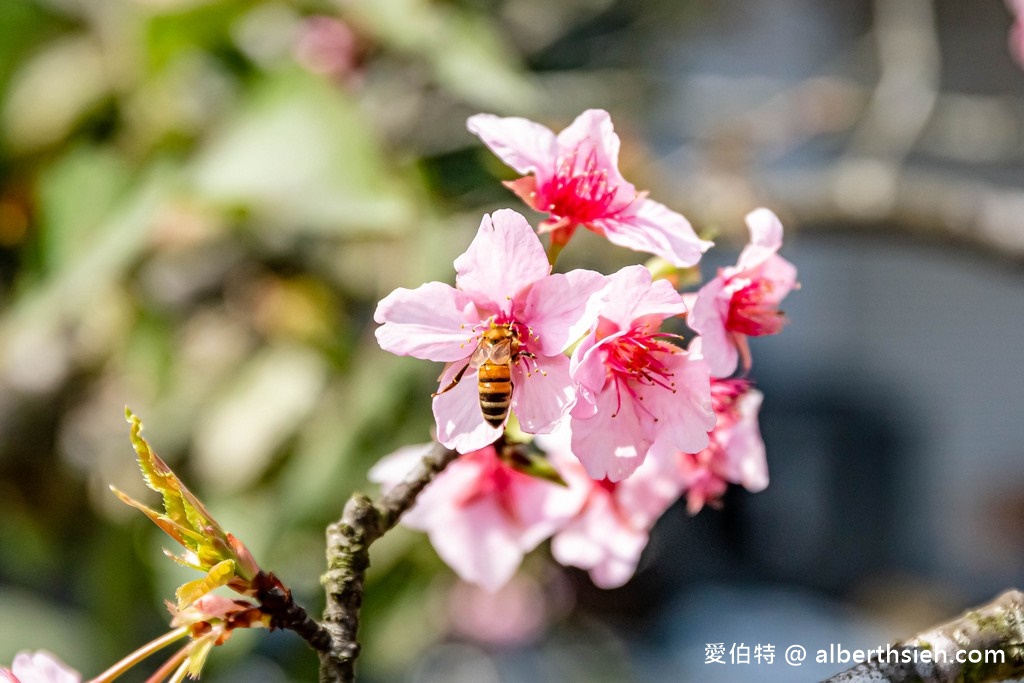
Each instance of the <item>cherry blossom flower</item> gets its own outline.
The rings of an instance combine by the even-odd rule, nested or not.
[[[497,591],[488,591],[476,585],[460,581],[454,585],[446,600],[449,629],[460,638],[507,648],[527,644],[540,638],[551,618],[550,596],[545,594],[548,590],[537,579],[525,573],[518,573]]]
[[[14,657],[10,670],[0,667],[0,682],[5,683],[81,683],[81,675],[69,667],[53,654],[42,650],[34,652],[22,651]]]
[[[703,353],[714,377],[726,377],[733,374],[742,356],[744,369],[749,369],[751,364],[747,337],[774,334],[781,330],[786,320],[778,308],[781,301],[796,285],[796,268],[776,253],[782,244],[783,228],[777,217],[769,209],[759,208],[747,215],[746,220],[751,236],[750,243],[743,249],[735,266],[723,269],[697,292],[688,317],[688,325],[701,336]]]
[[[1010,28],[1009,37],[1009,46],[1011,54],[1017,61],[1019,65],[1024,66],[1024,0],[1007,0],[1007,4],[1011,12],[1014,16],[1014,22]]]
[[[699,356],[688,353],[669,341],[674,336],[659,331],[662,320],[686,312],[681,296],[664,280],[653,281],[650,272],[642,266],[629,266],[612,275],[602,297],[596,328],[574,350],[570,370],[580,397],[572,412],[573,449],[592,478],[619,481],[631,475],[643,460],[649,448],[658,440],[677,450],[696,452],[708,445],[708,433],[716,424],[710,397],[710,379],[707,366]]]
[[[619,140],[607,111],[592,109],[584,112],[568,127],[557,135],[542,125],[517,117],[502,118],[489,114],[479,114],[468,118],[467,127],[507,164],[525,177],[506,184],[532,208],[550,216],[541,225],[540,232],[551,232],[554,246],[567,243],[578,225],[582,225],[620,246],[660,256],[679,268],[695,265],[712,243],[700,239],[683,216],[650,199],[623,178],[618,169]]]
[[[520,472],[501,459],[492,445],[464,454],[442,471],[420,495],[414,507],[402,517],[402,524],[427,533],[438,555],[464,580],[493,592],[504,586],[515,573],[525,555],[550,536],[578,511],[582,503],[583,490],[561,486]],[[397,484],[430,449],[430,444],[402,448],[378,462],[368,474],[371,481],[379,482],[385,490]]]
[[[695,514],[706,504],[716,505],[730,483],[742,485],[752,493],[766,489],[769,481],[764,443],[761,439],[757,416],[763,399],[762,393],[752,388],[746,379],[713,380],[711,390],[717,420],[708,447],[697,453],[686,453],[657,446],[651,449],[649,459],[659,470],[659,476],[665,481],[674,481],[686,492],[688,513]]]
[[[504,426],[492,427],[483,417],[477,384],[467,367],[484,333],[500,325],[509,328],[518,339],[518,354],[511,359],[511,407],[524,431],[531,434],[552,431],[576,401],[563,352],[593,325],[591,296],[602,288],[607,278],[593,271],[576,270],[563,274],[553,274],[540,241],[524,217],[508,209],[484,217],[477,234],[467,251],[455,260],[456,287],[433,281],[413,290],[399,288],[380,301],[375,314],[377,340],[382,348],[393,353],[449,363],[439,380],[445,389],[461,371],[466,373],[461,382],[435,396],[433,406],[439,442],[464,454],[496,441]]]
[[[661,515],[679,497],[680,489],[678,479],[663,477],[657,463],[644,463],[627,479],[616,483],[606,479],[592,480],[570,449],[571,435],[567,428],[553,434],[540,436],[535,441],[544,449],[571,489],[584,491],[585,499],[577,514],[554,535],[551,547],[553,556],[559,563],[587,570],[593,582],[601,588],[614,588],[625,584],[635,572],[642,552],[648,543],[650,530]]]
[[[356,35],[348,25],[331,16],[317,15],[307,19],[302,26],[294,46],[294,54],[297,62],[312,72],[326,75],[342,81],[355,76],[357,72],[358,52]]]

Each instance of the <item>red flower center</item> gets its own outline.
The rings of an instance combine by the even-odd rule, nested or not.
[[[499,458],[493,447],[488,447],[479,451],[461,456],[463,459],[475,461],[480,467],[472,486],[469,487],[457,501],[458,507],[467,507],[487,498],[493,498],[509,520],[518,522],[518,514],[516,508],[516,480],[526,476],[514,470]]]
[[[769,299],[775,284],[770,280],[758,277],[746,286],[734,293],[731,299],[726,325],[727,330],[750,336],[760,336],[779,333],[786,321],[782,312],[778,310],[777,304]]]
[[[676,347],[661,340],[676,336],[666,333],[647,334],[648,324],[642,324],[632,328],[627,332],[606,345],[605,358],[605,366],[611,379],[615,384],[618,402],[614,416],[618,414],[621,404],[623,392],[636,401],[643,401],[637,391],[637,385],[658,386],[675,393],[675,385],[672,379],[672,373],[664,361],[666,355],[676,352]]]
[[[715,430],[721,431],[729,429],[737,423],[740,418],[738,402],[749,390],[752,383],[748,380],[741,378],[733,379],[713,379],[711,385],[711,393],[713,408],[717,418]],[[709,447],[714,447],[715,443],[713,438]]]
[[[599,167],[597,152],[593,148],[584,159],[580,160],[578,147],[570,155],[559,157],[555,175],[538,189],[537,209],[551,213],[555,217],[568,220],[573,223],[588,224],[596,220],[610,215],[609,209],[615,198],[619,188],[609,184],[607,169]]]

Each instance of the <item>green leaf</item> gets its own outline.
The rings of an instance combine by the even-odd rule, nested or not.
[[[414,54],[429,64],[438,83],[469,103],[486,108],[523,114],[534,110],[539,100],[539,93],[522,68],[516,66],[517,58],[504,39],[502,32],[491,18],[458,8],[451,4],[432,2],[428,0],[390,0],[386,2],[368,2],[349,0],[340,3],[344,17],[392,48]]]
[[[111,150],[92,146],[80,146],[68,152],[42,174],[39,185],[41,224],[40,240],[43,265],[48,272],[55,272],[67,266],[96,238],[96,231],[102,228],[102,222],[131,185],[133,169]]]
[[[231,560],[224,560],[212,566],[204,577],[185,583],[176,590],[176,595],[178,602],[177,609],[183,609],[204,595],[215,589],[228,584],[235,575],[235,563]]]
[[[524,444],[506,448],[502,455],[506,462],[515,470],[536,478],[565,487],[569,486],[547,458],[538,452],[528,449]]]
[[[61,37],[52,41],[26,61],[12,77],[3,113],[3,122],[7,141],[13,149],[20,151],[34,151],[63,139],[110,94],[112,86],[99,44],[88,34]]]
[[[182,54],[200,49],[215,51],[230,43],[230,32],[236,21],[252,3],[248,0],[218,0],[214,2],[208,2],[184,9],[172,6],[169,11],[151,16],[146,27],[145,44],[148,50],[149,66],[157,71]],[[153,11],[159,11],[159,4],[152,4]]]
[[[209,136],[209,141],[194,163],[192,180],[198,196],[253,217],[253,223],[264,224],[275,232],[296,231],[332,234],[403,233],[416,223],[416,209],[403,179],[388,168],[384,151],[357,107],[343,92],[314,75],[289,69],[262,81],[248,95],[237,114]]]
[[[110,487],[122,501],[142,511],[158,526],[195,556],[200,569],[210,571],[205,579],[188,583],[178,589],[187,596],[209,584],[224,585],[230,582],[235,591],[245,592],[260,570],[246,547],[236,538],[224,531],[211,516],[199,499],[194,496],[163,461],[152,450],[148,443],[141,435],[142,423],[127,407],[124,414],[131,425],[131,439],[144,478],[148,486],[162,495],[166,514],[162,515],[132,499],[115,488]],[[178,562],[187,566],[197,566],[188,558],[174,558]]]

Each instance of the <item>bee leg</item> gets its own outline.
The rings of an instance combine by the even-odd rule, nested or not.
[[[468,362],[456,375],[451,382],[451,383],[439,391],[432,393],[431,396],[433,398],[445,393],[455,387],[460,382],[466,371],[470,367]]]
[[[522,352],[517,352],[512,359],[512,363],[518,362],[522,358],[528,358],[534,361],[534,370],[537,370],[536,357],[534,353],[524,351]],[[527,376],[530,376],[530,370],[527,364]]]

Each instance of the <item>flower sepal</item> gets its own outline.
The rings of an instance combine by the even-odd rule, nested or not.
[[[546,456],[530,444],[515,444],[507,443],[502,447],[498,449],[498,457],[515,471],[567,488],[568,484]]]

